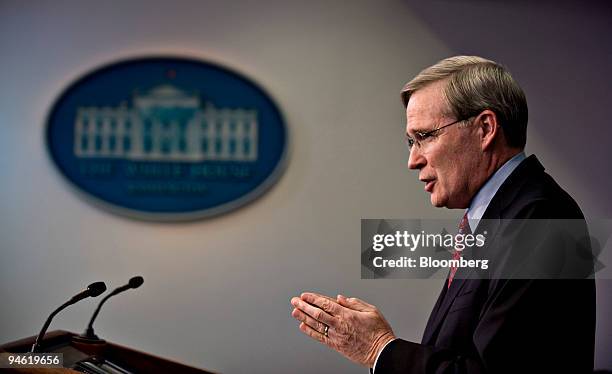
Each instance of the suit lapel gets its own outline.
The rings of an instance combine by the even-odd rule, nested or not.
[[[446,280],[443,284],[442,289],[430,315],[422,339],[421,344],[428,345],[433,344],[432,339],[434,336],[436,317],[438,315],[438,311],[441,305],[445,295],[447,291]]]
[[[438,334],[438,331],[453,301],[466,282],[466,270],[459,267],[452,282],[450,288],[447,287],[448,277],[444,280],[443,289],[433,310],[428,322],[423,338],[423,344],[433,344]]]

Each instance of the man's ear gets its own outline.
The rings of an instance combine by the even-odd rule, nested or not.
[[[482,112],[477,116],[474,123],[480,127],[480,137],[481,149],[484,151],[492,150],[491,149],[494,145],[502,136],[501,132],[502,130],[498,123],[496,114],[492,111],[487,109]]]

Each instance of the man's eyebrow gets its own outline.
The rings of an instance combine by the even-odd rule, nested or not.
[[[431,130],[426,128],[427,125],[422,123],[418,124],[419,123],[415,123],[414,127],[410,128],[409,125],[410,122],[414,122],[416,121],[411,121],[409,120],[406,124],[406,135],[410,136],[409,131],[413,133],[413,134],[420,133],[424,133]]]
[[[420,133],[425,133],[431,130],[428,130],[420,128],[414,128],[416,129],[411,129],[410,131],[415,134]],[[412,137],[408,131],[407,130],[405,135],[409,137]]]

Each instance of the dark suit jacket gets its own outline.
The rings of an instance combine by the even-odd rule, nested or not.
[[[595,326],[595,284],[593,279],[477,279],[461,278],[461,267],[448,290],[445,283],[428,321],[421,344],[398,339],[390,343],[381,353],[377,362],[375,374],[400,373],[591,373],[593,369]],[[576,202],[549,176],[535,156],[530,156],[519,165],[497,191],[482,218],[491,222],[501,222],[506,219],[576,219],[584,223],[584,218]],[[499,226],[489,228],[501,235],[509,229]],[[476,233],[483,231],[480,223]],[[526,248],[533,253],[538,248]]]

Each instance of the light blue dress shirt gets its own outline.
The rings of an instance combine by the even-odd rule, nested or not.
[[[520,152],[514,156],[500,167],[478,192],[472,200],[467,212],[469,222],[471,231],[474,232],[479,222],[491,201],[503,183],[515,169],[526,157],[525,152]]]

